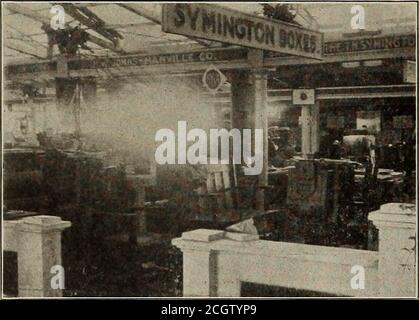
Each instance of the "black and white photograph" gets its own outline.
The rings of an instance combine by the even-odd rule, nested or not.
[[[251,303],[239,301],[263,299],[417,299],[417,129],[417,5],[416,1],[196,2],[81,2],[5,1],[1,3],[2,133],[1,300],[54,299],[177,299],[177,306],[165,303],[158,316],[191,318],[237,315],[247,317],[261,312]],[[194,308],[186,299],[208,299],[206,308]],[[224,304],[210,304],[213,298],[234,299]]]

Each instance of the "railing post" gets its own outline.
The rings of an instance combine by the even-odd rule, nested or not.
[[[62,221],[60,217],[43,215],[24,218],[17,224],[18,247],[17,245],[18,267],[18,295],[21,297],[55,297],[63,295],[61,288],[55,289],[51,286],[51,279],[55,274],[51,272],[51,268],[56,265],[61,266],[61,232],[72,225],[69,221]]]
[[[183,296],[190,297],[194,296],[205,297],[213,296],[224,297],[239,297],[241,293],[241,271],[245,266],[247,258],[231,248],[227,249],[228,244],[236,246],[243,242],[253,241],[259,239],[259,235],[249,234],[234,233],[216,230],[199,229],[183,233],[181,238],[172,239],[172,244],[181,249],[183,253]],[[220,244],[222,248],[226,245],[225,249],[217,249]]]
[[[216,296],[217,286],[217,253],[208,246],[201,246],[198,244],[207,243],[222,238],[225,232],[224,231],[200,229],[182,233],[182,238],[172,240],[173,244],[181,249],[183,253],[183,296],[188,297],[203,297]]]
[[[414,204],[390,203],[381,206],[379,210],[370,213],[369,218],[379,230],[379,264],[378,268],[380,283],[379,288],[379,295],[385,297],[415,297],[416,271],[416,207]]]

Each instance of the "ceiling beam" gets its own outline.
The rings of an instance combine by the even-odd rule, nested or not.
[[[39,45],[40,46],[44,48],[48,48],[44,44],[31,38],[31,36],[25,34],[16,28],[6,23],[5,25],[6,27],[11,29],[12,30],[16,33],[17,33],[20,38],[16,38],[16,40],[19,40],[27,42],[33,47],[39,49]],[[12,31],[11,33],[13,33]]]
[[[141,6],[141,4],[121,3],[117,3],[117,5],[121,6],[127,10],[132,12],[157,24],[160,25],[162,24],[161,18],[154,15],[145,11]],[[210,47],[210,46],[212,42],[199,39],[192,37],[186,37],[206,47]]]
[[[141,7],[137,5],[126,3],[118,3],[117,5],[124,8],[129,11],[130,11],[155,23],[161,25],[161,18],[154,15],[145,11],[144,8]]]
[[[26,49],[15,43],[9,43],[9,42],[6,44],[4,44],[5,47],[20,53],[34,57],[42,59],[46,59],[46,57],[45,56],[41,56],[40,54],[27,51]]]
[[[25,16],[41,23],[45,26],[50,26],[50,17],[44,15],[20,5],[13,3],[8,3],[6,7],[9,11]],[[122,52],[112,43],[101,39],[88,33],[88,37],[87,40],[100,46],[101,47],[111,50],[115,52]]]
[[[105,24],[106,23],[102,20],[93,21],[97,18],[94,19],[93,16],[87,17],[84,15],[89,10],[86,8],[77,8],[70,3],[61,3],[60,5],[64,7],[65,12],[73,18],[96,32],[112,42],[117,49],[119,46],[118,37],[119,39],[124,38],[120,34],[113,30],[106,28]],[[77,10],[83,10],[83,14]],[[100,18],[96,16],[98,19]],[[123,50],[119,50],[120,52]]]
[[[157,26],[156,23],[155,23],[151,21],[144,21],[146,22],[134,23],[129,23],[111,24],[107,24],[108,27],[116,29],[132,27],[146,27],[150,26],[153,27]]]
[[[20,14],[27,17],[42,23],[43,24],[50,24],[51,19],[48,17],[42,14],[35,11],[14,3],[8,3],[6,7],[9,11],[14,12],[12,13]]]
[[[111,27],[102,19],[90,9],[86,7],[82,7],[77,9],[80,11],[88,17],[95,20],[96,23],[99,24],[100,27],[104,29],[113,36],[119,38],[119,39],[123,39],[124,37],[118,32]]]

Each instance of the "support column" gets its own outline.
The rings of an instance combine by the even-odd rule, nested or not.
[[[89,109],[94,109],[96,108],[97,100],[97,84],[96,79],[92,78],[87,78],[82,80],[82,93],[84,105],[85,103]]]
[[[52,59],[53,57],[54,48],[53,45],[53,36],[51,32],[48,32],[46,33],[47,37],[47,59]]]
[[[62,288],[52,288],[51,279],[55,275],[50,268],[56,266],[61,267],[61,232],[72,225],[69,221],[62,221],[60,217],[42,215],[44,216],[26,217],[19,222],[17,227],[18,243],[17,251],[18,253],[18,292],[20,297],[57,297],[62,296]]]
[[[319,142],[320,138],[319,123],[319,103],[318,101],[313,105],[305,105],[301,106],[301,115],[302,137],[302,151],[303,157],[307,158],[312,155],[319,151]]]
[[[312,130],[311,145],[311,150],[312,154],[319,152],[320,140],[320,102],[316,101],[315,105],[313,106],[311,114],[312,118],[312,122],[311,123],[312,127],[311,132]]]
[[[29,126],[27,134],[25,138],[26,138],[26,142],[30,145],[38,145],[37,136],[37,127],[38,123],[37,122],[37,106],[35,105],[33,97],[29,97],[27,101],[27,103],[29,110]]]
[[[60,126],[59,128],[61,132],[71,133],[75,132],[77,127],[76,123],[75,110],[75,105],[77,101],[77,79],[67,78],[61,78],[57,77],[55,80],[56,93],[57,109],[59,115],[60,121]]]
[[[144,180],[141,176],[135,175],[128,175],[128,178],[132,183],[135,189],[136,193],[134,207],[135,212],[137,215],[137,233],[131,236],[139,236],[144,236],[147,232],[147,225],[145,209],[145,188],[146,184]]]
[[[241,130],[246,128],[251,129],[253,133],[255,129],[263,129],[264,140],[263,149],[263,169],[257,180],[254,201],[256,209],[260,210],[264,210],[264,189],[267,185],[268,179],[267,173],[268,167],[268,134],[267,130],[268,126],[267,121],[267,71],[262,68],[263,64],[263,50],[249,50],[248,58],[249,62],[253,67],[253,69],[244,71],[244,70],[233,72],[232,77],[231,89],[232,97],[232,128],[236,128]],[[245,187],[249,183],[246,180],[242,180]],[[254,146],[252,142],[252,154],[254,154]],[[238,179],[239,183],[238,188],[241,190],[240,179]]]
[[[57,58],[57,71],[55,80],[56,94],[57,108],[60,119],[60,130],[69,133],[81,134],[81,124],[80,119],[82,92],[82,81],[78,78],[71,78],[68,69],[68,59],[66,55],[59,55]],[[91,91],[95,92],[95,89],[86,91]],[[93,95],[94,98],[95,93]]]
[[[265,70],[257,69],[252,72],[254,87],[254,118],[255,116],[254,125],[254,129],[263,129],[263,168],[261,173],[258,178],[258,189],[256,193],[256,209],[264,211],[264,206],[265,190],[268,185],[268,130],[267,107],[267,73]]]
[[[415,297],[415,288],[417,283],[416,276],[416,208],[415,204],[399,203],[389,203],[381,206],[379,210],[370,213],[369,218],[379,230],[379,262],[378,269],[380,282],[379,295],[385,297]]]
[[[30,135],[32,136],[36,136],[37,126],[36,111],[37,113],[36,108],[33,98],[29,98],[28,100],[28,104],[30,111],[29,110],[30,114],[29,118],[30,120]]]

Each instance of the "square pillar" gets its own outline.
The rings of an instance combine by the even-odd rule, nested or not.
[[[59,117],[59,127],[56,129],[60,132],[73,133],[77,131],[77,122],[78,116],[77,114],[79,111],[77,106],[79,102],[79,96],[78,91],[79,89],[78,80],[74,78],[64,77],[56,77],[55,80],[56,102],[57,110]],[[58,62],[58,67],[60,64]]]
[[[147,222],[145,208],[145,198],[146,196],[145,189],[147,185],[147,181],[143,177],[142,175],[128,175],[128,179],[132,184],[134,188],[136,193],[135,197],[134,206],[135,213],[137,214],[137,234],[131,236],[135,237],[140,236],[144,236],[147,232]]]
[[[246,256],[241,250],[247,247],[245,243],[259,239],[258,235],[235,232],[228,232],[216,230],[200,229],[183,233],[181,238],[172,239],[172,244],[182,250],[183,254],[183,297],[240,297],[241,293],[241,278],[243,270],[246,270],[248,263]]]
[[[258,178],[258,189],[256,193],[256,209],[264,211],[264,191],[268,184],[268,128],[267,105],[267,71],[262,69],[257,69],[252,71],[252,75],[254,86],[254,129],[263,129],[263,168],[261,173]]]
[[[25,218],[19,221],[17,228],[18,240],[18,257],[18,291],[20,297],[57,297],[62,296],[62,288],[54,288],[51,282],[52,278],[56,274],[53,268],[55,265],[62,269],[61,254],[61,234],[63,230],[71,226],[71,223],[67,221],[62,221],[60,217],[42,215]]]
[[[205,297],[216,296],[216,253],[211,250],[206,251],[194,250],[183,250],[183,297]]]
[[[303,156],[307,157],[314,154],[319,151],[319,142],[320,138],[319,123],[319,103],[317,100],[314,105],[305,105],[301,106],[301,115],[302,137],[302,145],[301,147]]]
[[[204,297],[217,296],[217,277],[219,273],[217,270],[217,252],[211,249],[209,245],[211,241],[217,240],[223,238],[225,231],[199,229],[192,231],[182,233],[182,238],[172,240],[172,244],[181,249],[183,253],[183,297]]]
[[[267,70],[259,68],[255,68],[251,70],[241,71],[237,71],[232,74],[231,93],[232,91],[232,128],[236,128],[240,130],[245,129],[263,129],[263,168],[261,173],[258,177],[257,186],[259,187],[255,191],[255,198],[254,200],[256,209],[260,210],[264,210],[264,189],[268,183],[268,135],[267,104]],[[254,145],[252,145],[252,154],[254,154]],[[239,191],[241,186],[239,185]]]
[[[416,209],[415,204],[399,203],[389,203],[381,206],[379,210],[370,213],[369,218],[379,230],[379,264],[378,268],[379,272],[380,285],[379,294],[384,297],[415,297],[415,288],[417,283],[416,276]]]
[[[217,297],[241,297],[241,285],[240,274],[241,264],[243,260],[243,256],[238,253],[231,253],[227,254],[219,254],[217,258]],[[243,262],[246,263],[246,261]]]

